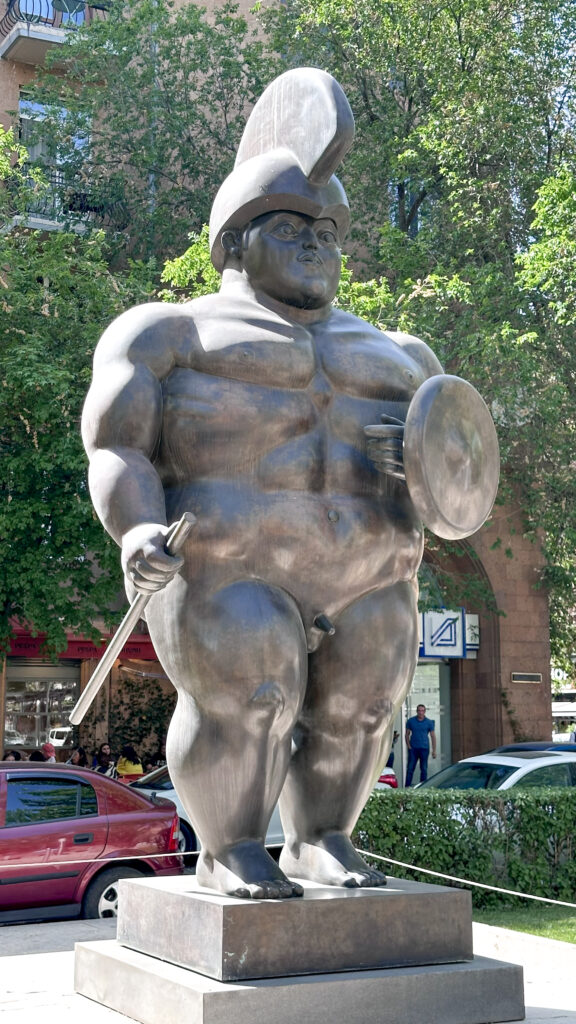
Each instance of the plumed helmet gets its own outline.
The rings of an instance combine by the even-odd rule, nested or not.
[[[267,87],[249,116],[239,147],[233,171],[224,181],[215,198],[210,216],[210,244],[212,261],[217,270],[222,271],[225,255],[221,242],[222,232],[228,229],[243,229],[253,218],[278,210],[288,210],[317,218],[324,217],[334,220],[343,238],[349,226],[349,207],[344,189],[333,173],[351,146],[354,135],[354,119],[345,94],[334,78],[325,72],[314,68],[300,68],[283,73]]]

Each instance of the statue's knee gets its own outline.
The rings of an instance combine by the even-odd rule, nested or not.
[[[389,699],[382,697],[376,697],[368,701],[362,707],[360,715],[360,721],[366,733],[372,735],[379,733],[383,733],[390,723],[394,715],[394,705]]]
[[[264,720],[267,728],[272,728],[275,723],[291,723],[297,710],[297,703],[287,690],[276,681],[268,680],[259,685],[251,695],[248,701],[248,711],[258,719]]]

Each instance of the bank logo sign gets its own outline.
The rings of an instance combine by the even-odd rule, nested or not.
[[[446,658],[464,658],[466,654],[466,620],[465,609],[457,609],[428,612],[422,613],[420,657]]]

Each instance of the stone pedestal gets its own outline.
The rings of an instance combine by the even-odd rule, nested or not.
[[[75,990],[145,1024],[262,1024],[423,1024],[483,1024],[524,1018],[522,968],[473,956],[470,896],[466,891],[391,879],[386,889],[346,890],[305,883],[305,898],[285,901],[256,901],[237,899],[199,889],[193,877],[122,881],[117,941],[76,945]]]
[[[445,963],[472,960],[471,894],[463,890],[390,878],[386,889],[346,889],[303,882],[304,897],[281,901],[236,899],[202,889],[191,876],[145,880],[122,885],[117,934],[119,944],[223,981],[230,981],[386,967]]]

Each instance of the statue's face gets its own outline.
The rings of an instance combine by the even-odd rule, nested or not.
[[[336,225],[331,219],[317,219],[293,212],[281,211],[264,215],[252,221],[243,234],[241,259],[243,268],[254,288],[277,300],[292,306],[305,309],[317,309],[329,304],[333,300],[339,284],[341,265],[341,251]]]

